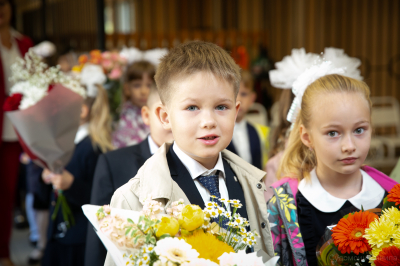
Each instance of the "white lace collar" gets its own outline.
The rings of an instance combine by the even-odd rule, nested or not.
[[[300,181],[298,189],[307,200],[318,210],[327,213],[337,212],[344,204],[347,200],[335,197],[328,193],[321,185],[314,169],[310,172],[311,182],[307,182],[304,179]],[[361,205],[366,210],[374,208],[382,201],[385,191],[377,182],[364,171],[360,169],[363,179],[362,190],[355,196],[349,199],[348,200],[351,204],[361,210]]]
[[[84,124],[79,126],[78,130],[75,137],[74,143],[77,144],[82,141],[85,137],[89,135],[89,124],[87,123]]]

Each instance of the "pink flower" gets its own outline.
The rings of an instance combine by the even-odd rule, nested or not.
[[[120,59],[120,57],[118,53],[116,52],[112,52],[111,55],[111,59],[116,62],[118,62]]]
[[[116,67],[117,68],[112,69],[111,73],[107,76],[111,79],[114,80],[119,79],[122,75],[122,70],[120,68]]]
[[[110,205],[104,205],[103,208],[103,212],[109,215],[111,213],[111,209]]]
[[[106,51],[102,53],[102,58],[105,59],[110,59],[111,57],[111,53],[108,51]]]
[[[108,59],[106,59],[102,61],[102,66],[105,70],[109,71],[110,70],[114,67],[114,65],[112,61]]]

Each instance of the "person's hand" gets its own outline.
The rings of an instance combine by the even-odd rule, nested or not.
[[[42,173],[42,179],[45,184],[51,184],[51,179],[53,174],[49,169],[45,168]]]
[[[52,183],[54,189],[66,190],[70,188],[74,180],[74,176],[69,172],[67,170],[63,170],[63,174],[55,174],[51,172],[47,169],[46,168],[43,172],[42,177],[45,183],[49,180],[50,180],[51,185]]]
[[[62,174],[53,174],[51,178],[51,181],[55,190],[56,189],[66,190],[70,188],[74,180],[74,176],[69,172],[66,170],[64,170]]]

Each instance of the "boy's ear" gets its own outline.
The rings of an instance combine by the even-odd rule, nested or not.
[[[235,106],[236,110],[235,119],[235,122],[238,114],[238,112],[240,108],[241,102],[240,101],[236,101],[236,108]]]
[[[252,91],[251,94],[251,99],[252,105],[255,101],[257,96],[257,93],[254,91]]]
[[[150,125],[150,111],[148,107],[147,106],[143,106],[141,109],[141,114],[144,124],[148,126]]]
[[[171,126],[168,113],[167,114],[167,109],[165,105],[161,104],[160,104],[156,106],[155,111],[156,115],[160,121],[162,125],[165,130],[171,130]]]
[[[311,148],[313,148],[310,132],[303,126],[305,125],[300,125],[300,130],[299,128],[300,134],[300,138],[303,144],[308,147]]]

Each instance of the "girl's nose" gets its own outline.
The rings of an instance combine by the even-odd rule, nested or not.
[[[342,146],[342,152],[345,153],[351,153],[355,151],[356,149],[356,147],[353,138],[350,136],[348,136],[344,138]]]

